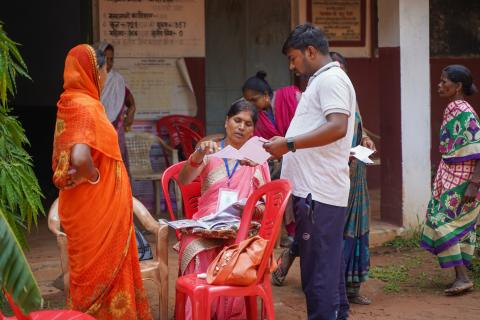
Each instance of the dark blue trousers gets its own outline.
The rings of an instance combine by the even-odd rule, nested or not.
[[[343,249],[343,232],[346,212],[346,208],[329,205],[312,200],[309,194],[307,198],[293,197],[293,204],[295,215],[296,228],[295,241],[291,249],[293,254],[297,249],[300,257],[301,277],[302,286],[307,302],[308,320],[341,320],[348,319],[348,313],[349,307],[345,287]]]

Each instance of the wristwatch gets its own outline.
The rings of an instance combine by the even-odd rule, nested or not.
[[[292,137],[288,137],[290,138],[287,138],[286,145],[287,143],[287,149],[292,152],[295,152],[296,150],[294,141]]]

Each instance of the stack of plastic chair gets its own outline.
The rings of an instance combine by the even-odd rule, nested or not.
[[[192,320],[211,320],[211,303],[220,296],[245,297],[248,319],[257,319],[257,296],[261,297],[264,305],[262,312],[262,319],[265,311],[268,319],[275,320],[269,266],[271,262],[274,245],[279,233],[285,208],[291,193],[291,186],[287,180],[280,179],[265,184],[258,189],[249,197],[244,209],[240,226],[235,243],[239,242],[247,238],[252,216],[257,202],[263,198],[265,202],[265,209],[259,232],[260,236],[269,241],[257,272],[257,282],[248,286],[210,285],[204,279],[198,278],[196,274],[191,274],[177,278],[176,286],[176,320],[183,320],[185,316],[185,308],[186,298],[189,297],[192,305]]]
[[[188,127],[184,125],[176,125],[176,127],[179,138],[181,142],[180,149],[182,153],[183,159],[187,160],[195,150],[197,143],[203,138],[198,133]]]
[[[158,143],[162,147],[164,155],[167,159],[170,158],[167,164],[166,162],[164,167],[168,167],[171,163],[178,163],[178,151],[167,144],[160,138],[150,133],[144,132],[128,132],[125,134],[127,151],[129,160],[129,170],[132,180],[143,181],[152,181],[155,191],[155,201],[156,212],[157,217],[161,213],[160,194],[160,179],[163,173],[164,172],[155,172],[153,169],[150,158],[150,152],[153,144]]]
[[[184,160],[188,158],[192,151],[192,141],[198,141],[205,136],[205,126],[200,120],[194,117],[182,115],[171,115],[160,118],[157,122],[157,132],[162,138],[165,133],[168,137],[168,142],[170,146],[181,150],[181,159]],[[169,159],[165,159],[167,164]],[[187,151],[183,150],[187,149]]]

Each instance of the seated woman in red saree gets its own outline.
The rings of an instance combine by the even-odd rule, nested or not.
[[[202,141],[184,166],[180,174],[179,179],[182,184],[187,184],[200,176],[202,194],[198,206],[198,210],[194,217],[196,219],[217,212],[219,201],[223,200],[226,191],[230,196],[233,192],[238,200],[246,198],[260,186],[270,181],[270,177],[267,164],[257,165],[250,163],[243,165],[237,161],[204,156],[217,151],[222,147],[230,145],[238,149],[253,136],[254,126],[257,119],[257,114],[254,106],[246,100],[239,100],[232,105],[227,115],[225,123],[226,135],[224,139],[218,143],[213,141]],[[224,246],[230,244],[234,240],[215,239],[203,237],[196,235],[184,235],[180,241],[179,266],[181,275],[206,272],[210,262],[214,259]],[[216,319],[242,319],[246,317],[243,298],[220,298],[213,305],[213,313]],[[191,307],[187,303],[186,317],[191,318]]]
[[[53,181],[60,190],[59,197],[59,210],[63,227],[68,239],[68,255],[70,271],[70,290],[67,294],[67,300],[70,308],[88,313],[98,319],[151,319],[148,303],[142,283],[133,226],[132,197],[128,176],[122,160],[115,130],[107,118],[99,97],[106,77],[105,58],[100,51],[96,51],[88,45],[82,44],[71,49],[66,58],[64,74],[64,90],[57,104],[58,108],[53,151]]]

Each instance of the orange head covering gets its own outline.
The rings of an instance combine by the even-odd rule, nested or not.
[[[70,50],[65,61],[64,78],[64,90],[57,104],[58,109],[57,114],[52,162],[54,173],[54,183],[58,186],[62,186],[70,165],[70,152],[73,144],[86,144],[95,149],[116,160],[121,160],[121,154],[119,149],[116,131],[108,120],[100,100],[99,76],[95,52],[91,45],[81,44]]]

